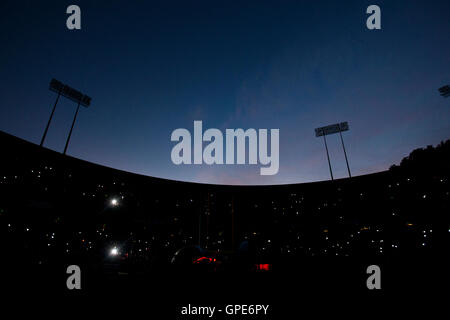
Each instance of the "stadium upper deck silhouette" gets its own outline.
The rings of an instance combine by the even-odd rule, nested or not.
[[[426,170],[417,169],[407,161],[397,168],[369,175],[331,181],[275,186],[232,186],[203,184],[173,181],[139,175],[105,167],[67,156],[38,146],[2,132],[0,138],[2,148],[0,184],[2,199],[0,205],[0,224],[6,247],[5,255],[12,257],[10,261],[24,261],[30,265],[51,265],[75,260],[79,260],[106,273],[123,272],[150,272],[172,266],[205,270],[245,270],[249,271],[282,270],[316,258],[329,264],[337,259],[402,259],[406,257],[428,257],[445,250],[450,232],[449,211],[449,198],[448,142],[435,149],[422,152],[437,161]],[[422,156],[414,151],[408,159],[413,160]]]

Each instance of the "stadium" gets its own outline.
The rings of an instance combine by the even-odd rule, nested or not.
[[[398,165],[379,173],[331,181],[277,186],[224,186],[171,181],[134,174],[105,167],[67,156],[3,133],[1,139],[2,150],[0,184],[2,197],[0,217],[4,262],[16,275],[14,283],[30,270],[35,270],[28,277],[53,279],[56,288],[63,288],[66,266],[77,263],[89,275],[88,288],[94,290],[120,286],[135,286],[162,274],[178,281],[187,274],[223,279],[249,277],[257,283],[277,282],[281,277],[296,282],[309,277],[310,285],[315,288],[318,281],[330,281],[317,276],[326,274],[335,279],[337,274],[344,275],[346,286],[350,282],[350,290],[362,290],[366,284],[357,277],[363,275],[369,264],[385,265],[396,280],[391,283],[392,288],[403,289],[411,274],[404,271],[414,272],[427,266],[436,270],[437,262],[448,249],[450,233],[449,207],[450,203],[450,141],[414,151]]]
[[[2,310],[30,312],[30,317],[57,311],[59,318],[80,311],[83,317],[117,317],[121,311],[128,320],[133,314],[152,319],[306,319],[308,308],[316,318],[364,308],[358,319],[379,310],[384,318],[393,309],[414,312],[430,298],[448,297],[450,226],[450,63],[450,45],[443,35],[450,27],[450,1],[335,1],[331,0],[311,1],[86,1],[66,2],[1,0],[0,4],[2,40],[0,79],[0,254]]]

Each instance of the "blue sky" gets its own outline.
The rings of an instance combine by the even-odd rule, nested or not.
[[[450,3],[446,1],[256,1],[88,1],[66,2],[30,1],[1,1],[0,35],[2,42],[0,53],[0,130],[39,144],[56,96],[47,89],[52,76],[92,96],[92,107],[80,111],[68,151],[71,156],[120,169],[147,175],[178,180],[225,184],[279,184],[305,182],[330,179],[323,141],[314,137],[314,127],[348,120],[351,129],[344,136],[352,174],[357,175],[380,171],[399,161],[412,150],[450,138],[450,100],[440,97],[437,88],[450,82],[450,44],[446,36],[450,27]],[[260,165],[174,165],[169,155],[174,144],[170,139],[172,130],[186,128],[193,132],[193,120],[202,120],[204,129],[209,128],[280,128],[280,170],[276,176],[259,175]],[[62,152],[76,106],[73,102],[61,99],[44,146]],[[346,177],[346,166],[338,134],[327,137],[335,177]],[[369,31],[366,27],[366,7],[376,3],[381,7],[382,30]],[[66,9],[72,3],[81,7],[82,30],[71,31],[66,28]]]

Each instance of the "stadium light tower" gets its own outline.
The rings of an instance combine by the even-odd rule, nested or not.
[[[332,170],[329,154],[326,139],[326,135],[334,134],[335,133],[339,132],[342,145],[345,157],[347,167],[349,176],[351,179],[351,174],[350,170],[347,156],[346,151],[342,134],[343,131],[348,131],[349,127],[348,122],[342,122],[322,127],[316,128],[315,131],[316,137],[318,137],[323,136],[329,167],[331,178],[331,180],[334,180]]]
[[[440,95],[444,97],[449,97],[450,95],[450,86],[448,85],[446,85],[440,88],[439,89]]]
[[[80,105],[87,107],[90,105],[91,99],[89,96],[83,94],[67,85],[66,85],[55,79],[52,79],[49,88],[50,90],[58,93],[57,97],[48,122],[41,140],[40,146],[43,146],[48,130],[58,102],[61,95],[77,103],[77,107],[76,111],[69,134],[65,146],[63,154],[67,154],[66,153],[71,136],[73,129],[79,110]]]

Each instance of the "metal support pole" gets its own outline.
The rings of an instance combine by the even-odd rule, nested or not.
[[[210,214],[210,194],[208,191],[208,208],[206,214],[206,234],[205,249],[207,249],[209,244],[209,232]]]
[[[346,151],[344,144],[344,143],[341,131],[339,131],[340,136],[341,140],[344,153],[347,166],[349,176],[351,179],[351,175],[348,161]]]
[[[235,250],[235,219],[234,202],[234,197],[232,197],[232,202],[231,219],[231,242],[232,250]]]
[[[331,178],[331,180],[334,180],[332,170],[331,164],[329,156],[329,154],[326,141],[325,134],[322,136],[324,137],[324,141],[326,150],[327,156],[329,167]]]
[[[202,244],[201,239],[202,241],[201,232],[202,216],[201,209],[199,212],[198,230],[198,243],[200,248]]]
[[[76,111],[72,124],[69,134],[68,139],[67,139],[63,154],[65,155],[67,150],[68,146],[71,136],[73,129],[77,116],[80,106],[80,102],[78,102],[77,110]]]
[[[49,127],[50,124],[56,108],[56,106],[58,102],[59,98],[61,94],[61,91],[59,91],[53,108],[48,122],[44,132],[43,136],[41,140],[40,146],[43,146],[44,141],[46,137]]]

